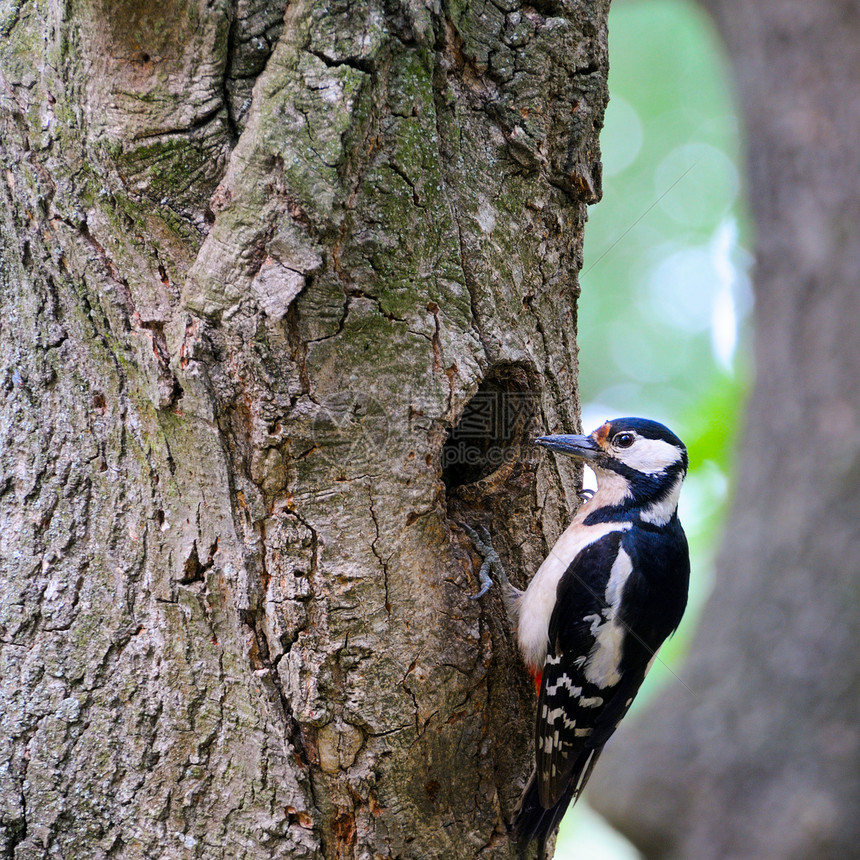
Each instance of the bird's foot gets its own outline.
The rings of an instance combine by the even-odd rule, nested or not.
[[[588,488],[584,488],[579,490],[576,494],[580,500],[584,502],[588,502],[595,494],[595,490]]]
[[[492,540],[489,532],[485,527],[481,527],[476,531],[467,525],[460,523],[463,529],[472,541],[475,548],[483,560],[478,576],[480,587],[478,594],[470,595],[470,599],[478,599],[484,596],[493,584],[493,579],[490,574],[494,572],[499,583],[506,590],[510,588],[510,584],[500,558],[492,545]]]

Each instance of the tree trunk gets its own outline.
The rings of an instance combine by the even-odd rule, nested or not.
[[[856,649],[860,628],[860,531],[860,339],[856,333],[860,313],[860,114],[855,71],[860,67],[860,17],[854,4],[781,0],[766,3],[714,0],[710,2],[734,62],[748,133],[749,183],[758,239],[755,281],[756,377],[741,444],[732,510],[718,566],[718,578],[681,678],[695,695],[673,682],[635,728],[614,741],[592,786],[594,804],[652,858],[769,858],[857,858],[860,837],[860,671]]]
[[[528,455],[526,440],[536,429],[573,430],[577,422],[575,307],[586,205],[599,195],[598,135],[606,99],[606,2],[428,4],[299,0],[276,12],[263,1],[89,0],[75,5],[28,1],[0,8],[2,336],[0,679],[0,848],[5,858],[185,857],[432,858],[514,857],[504,826],[531,761],[531,691],[513,648],[498,593],[475,602],[477,558],[458,522],[489,526],[514,578],[533,570],[566,521],[576,475]]]

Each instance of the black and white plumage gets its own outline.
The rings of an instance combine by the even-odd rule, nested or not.
[[[570,803],[580,795],[603,748],[629,708],[660,646],[679,624],[686,605],[690,569],[687,542],[677,515],[677,503],[688,462],[685,445],[668,429],[655,421],[626,417],[607,422],[588,436],[564,435],[541,437],[536,444],[583,460],[597,473],[597,492],[585,502],[523,593],[507,586],[507,602],[516,621],[520,648],[538,683],[539,697],[535,738],[536,767],[515,815],[512,829],[520,842],[540,841],[539,857]]]

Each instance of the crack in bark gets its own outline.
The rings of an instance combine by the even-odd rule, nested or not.
[[[232,76],[232,68],[237,39],[237,16],[239,0],[231,0],[227,9],[228,25],[227,43],[225,55],[226,57],[223,71],[220,82],[220,91],[223,105],[226,111],[228,131],[233,148],[238,141],[240,133],[229,93],[228,84]]]
[[[310,54],[323,62],[327,67],[332,68],[347,67],[368,74],[372,74],[375,70],[376,66],[373,60],[352,56],[335,59],[328,56],[321,51],[312,49],[308,43],[305,50]]]
[[[222,110],[226,110],[224,103],[220,101],[187,125],[170,127],[147,131],[136,132],[130,139],[135,142],[151,142],[163,139],[169,140],[177,136],[183,136],[187,137],[196,131],[203,129],[217,119]]]
[[[390,618],[392,611],[392,606],[390,601],[389,586],[389,571],[388,562],[382,557],[377,548],[381,535],[377,513],[375,508],[372,490],[372,485],[369,481],[367,485],[369,500],[369,511],[374,524],[376,535],[370,545],[372,552],[378,561],[383,573],[383,579],[385,599],[384,606],[387,616]]]
[[[483,348],[488,364],[492,363],[492,351],[477,310],[476,297],[479,288],[469,275],[464,237],[456,195],[451,193],[446,173],[443,169],[441,180],[447,192],[443,195],[448,205],[452,221],[457,231],[458,255],[463,282],[469,294],[473,327]],[[448,161],[446,150],[451,148],[439,117],[446,108],[443,100],[448,87],[448,79],[447,70],[437,62],[433,71],[433,78],[441,84],[433,87],[434,107],[434,122],[438,144],[436,149],[440,164],[446,165]],[[437,45],[437,56],[449,46],[448,41],[442,36],[442,43]],[[441,83],[444,79],[444,87]]]

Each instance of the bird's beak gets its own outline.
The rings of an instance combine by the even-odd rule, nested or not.
[[[585,460],[593,460],[602,450],[595,440],[591,436],[579,435],[551,435],[534,439],[535,444]]]

